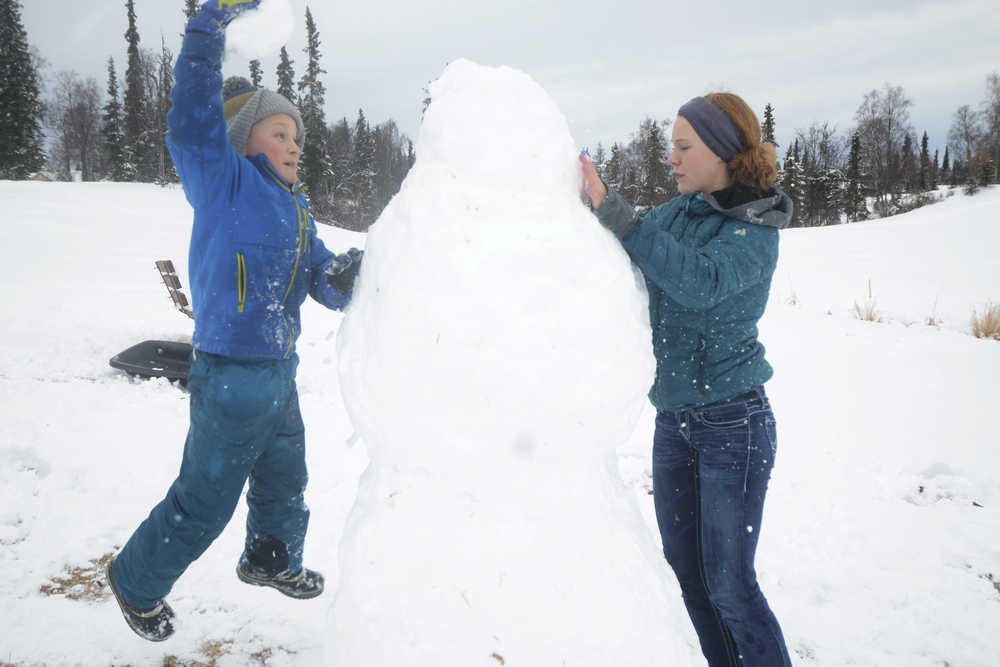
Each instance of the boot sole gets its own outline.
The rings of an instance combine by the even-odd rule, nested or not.
[[[246,574],[240,567],[236,567],[236,572],[238,577],[242,582],[253,585],[272,588],[289,597],[296,599],[311,599],[317,597],[323,593],[323,588],[315,591],[298,592],[282,587],[280,583],[273,580],[258,579]]]

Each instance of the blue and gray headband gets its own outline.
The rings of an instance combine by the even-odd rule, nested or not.
[[[721,108],[706,97],[695,97],[685,104],[679,109],[678,114],[687,120],[700,138],[714,154],[727,163],[737,154],[743,150],[743,144],[738,130],[732,120]]]

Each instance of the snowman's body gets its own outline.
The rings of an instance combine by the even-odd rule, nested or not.
[[[347,667],[423,665],[672,665],[690,659],[679,598],[670,600],[665,562],[618,474],[615,450],[632,432],[653,373],[646,295],[618,241],[601,228],[579,198],[579,165],[564,117],[537,83],[519,72],[457,61],[434,83],[417,146],[417,161],[399,192],[370,231],[362,273],[339,336],[340,375],[346,404],[371,456],[342,542],[340,578],[326,644],[333,663]]]

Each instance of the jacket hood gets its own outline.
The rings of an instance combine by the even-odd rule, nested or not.
[[[784,229],[789,225],[793,211],[793,201],[774,183],[770,191],[760,198],[750,198],[734,205],[721,204],[717,197],[719,193],[703,194],[703,199],[714,209],[731,218],[752,224]]]

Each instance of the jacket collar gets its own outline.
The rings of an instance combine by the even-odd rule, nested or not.
[[[284,179],[280,177],[265,154],[261,153],[253,156],[247,156],[247,159],[265,175],[275,180],[284,189],[293,194],[297,194],[302,191],[304,187],[299,180],[293,185],[288,184]]]
[[[766,193],[752,190],[739,185],[705,195],[698,194],[693,196],[703,201],[713,209],[731,218],[748,223],[783,229],[789,225],[793,208],[792,201],[776,184],[772,184],[771,189]]]

